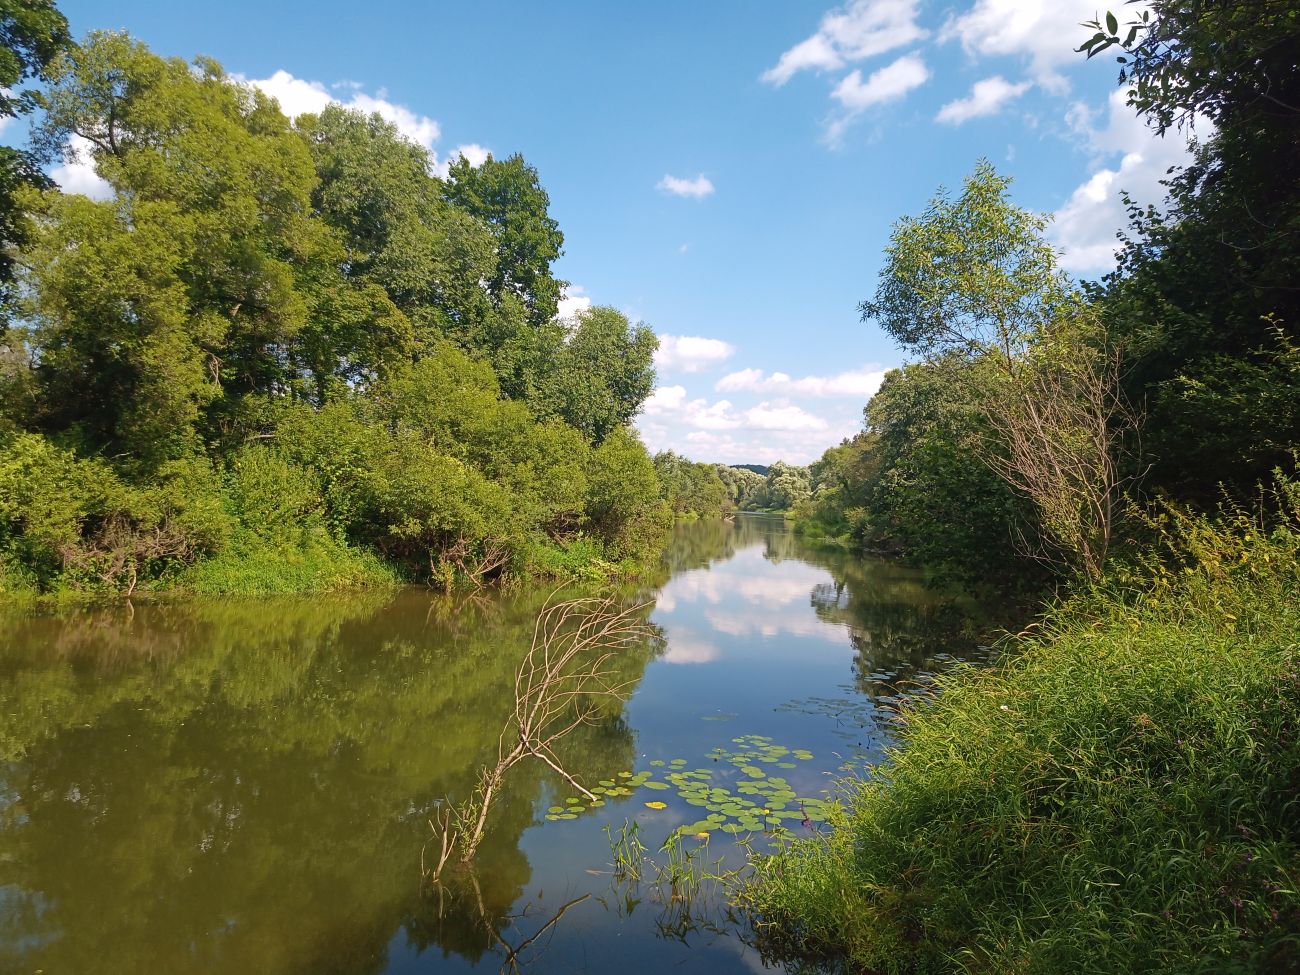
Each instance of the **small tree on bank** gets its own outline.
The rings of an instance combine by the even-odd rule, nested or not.
[[[1038,509],[1042,536],[1035,553],[1071,564],[1092,579],[1101,575],[1127,481],[1117,460],[1121,443],[1138,422],[1119,392],[1121,358],[1057,266],[1054,252],[1044,239],[1045,219],[1011,204],[1008,181],[982,160],[956,199],[941,190],[920,218],[903,217],[895,226],[875,296],[859,306],[864,320],[875,320],[906,349],[951,372],[953,381],[964,384],[986,417],[991,434],[978,448],[979,458]]]

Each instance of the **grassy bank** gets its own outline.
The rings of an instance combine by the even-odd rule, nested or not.
[[[904,741],[889,765],[852,787],[846,811],[826,841],[802,840],[757,865],[756,877],[741,898],[765,947],[778,957],[840,959],[850,970],[878,972],[1291,972],[1300,970],[1300,547],[1300,491],[1283,484],[1284,526],[1267,531],[1241,515],[1215,523],[1173,517],[1160,526],[1171,553],[1140,571],[1073,599],[1008,648],[1005,663],[989,673],[963,672],[947,679],[937,699],[906,712]]]

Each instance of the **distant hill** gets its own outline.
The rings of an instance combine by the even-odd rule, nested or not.
[[[767,465],[747,464],[734,464],[729,466],[735,469],[742,469],[750,471],[764,477],[768,475],[770,469]]]

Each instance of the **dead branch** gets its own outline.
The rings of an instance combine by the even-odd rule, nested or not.
[[[621,700],[634,681],[619,679],[617,664],[619,651],[651,636],[642,616],[646,603],[621,608],[613,595],[549,602],[537,616],[529,649],[515,672],[514,707],[499,736],[497,763],[480,771],[478,786],[469,800],[453,808],[440,827],[430,826],[441,837],[444,849],[459,848],[461,863],[471,863],[483,838],[492,804],[501,793],[506,775],[515,765],[530,758],[541,761],[589,799],[596,797],[564,768],[554,751],[558,742],[581,725],[593,722],[600,714],[602,700]],[[429,876],[436,881],[449,857],[445,854]]]

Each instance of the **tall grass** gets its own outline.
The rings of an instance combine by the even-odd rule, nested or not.
[[[907,713],[903,742],[888,765],[853,786],[849,810],[825,841],[799,841],[758,864],[740,898],[766,951],[781,958],[835,958],[854,971],[899,972],[1300,972],[1300,524],[1300,489],[1280,478],[1269,520],[1232,510],[1214,521],[1168,512],[1153,522],[1165,552],[1056,608],[1031,635],[1015,639],[1002,665],[989,672],[963,671],[944,679],[939,696]]]

